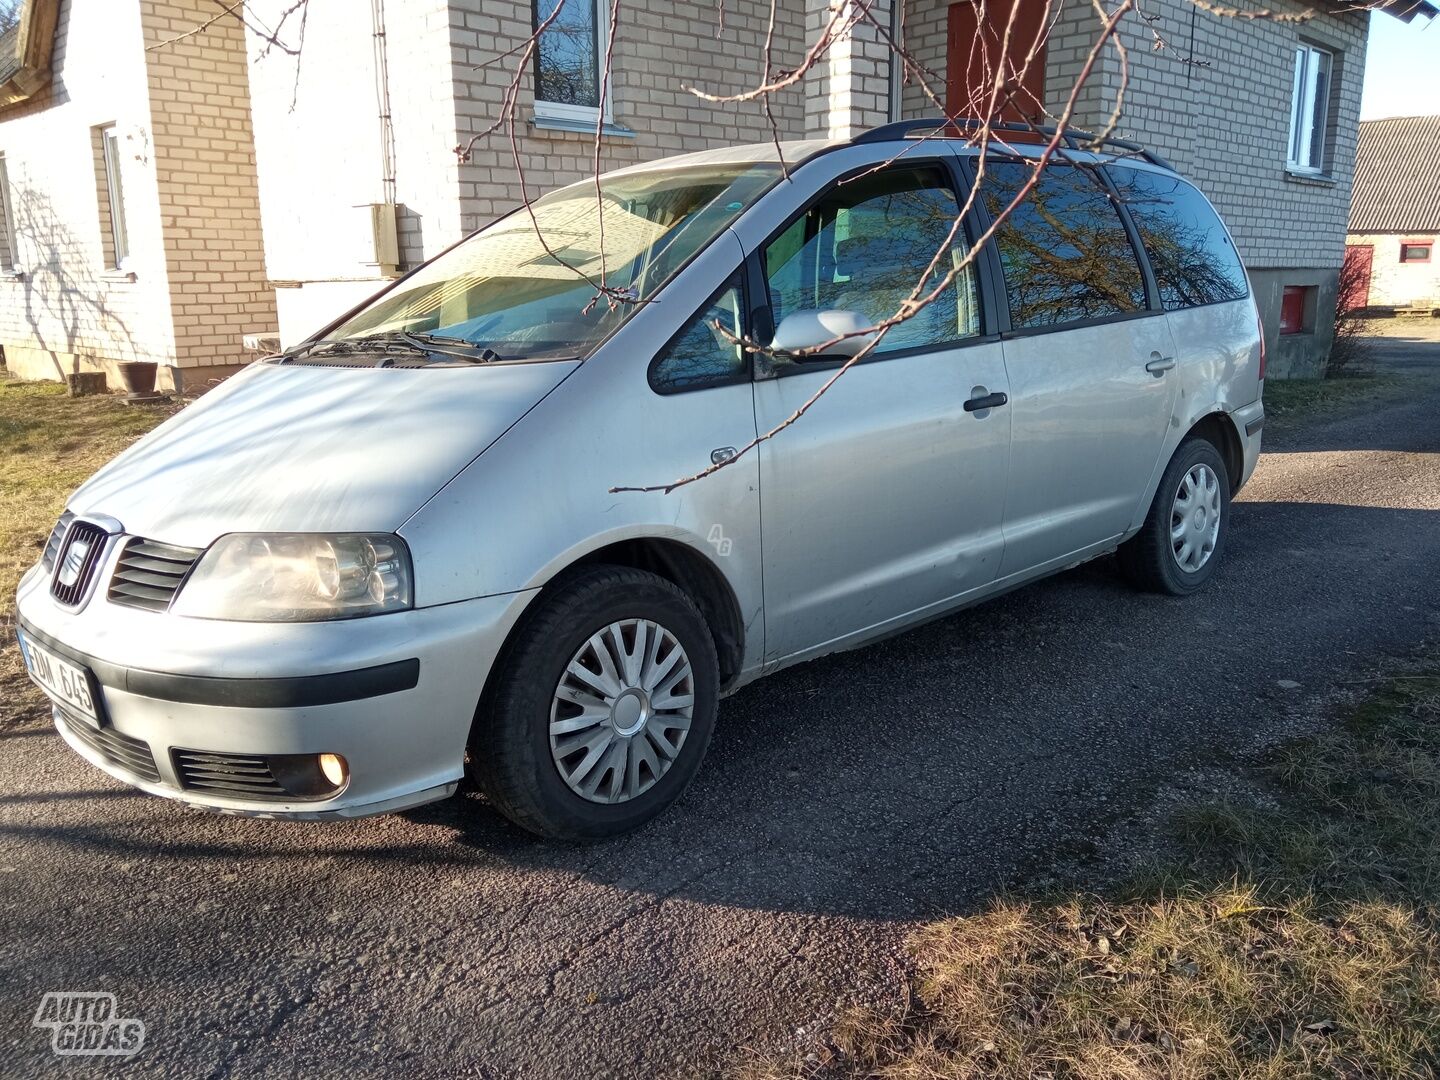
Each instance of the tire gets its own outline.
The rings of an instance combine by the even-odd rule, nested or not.
[[[617,566],[594,566],[564,576],[539,596],[497,659],[498,676],[476,716],[470,747],[475,780],[499,811],[525,829],[548,839],[595,840],[633,830],[659,815],[681,793],[698,770],[713,730],[718,701],[718,658],[710,631],[695,603],[673,583],[648,572]],[[617,643],[609,628],[620,626],[619,648],[631,650],[634,667],[626,671],[626,654],[607,651],[608,669],[596,648],[609,649]],[[688,663],[690,676],[667,688],[666,683]],[[572,674],[577,664],[590,673],[583,682]],[[644,683],[658,671],[659,679],[647,694]],[[600,684],[625,687],[617,694],[599,689]],[[687,686],[691,701],[686,718],[683,703]],[[598,789],[586,795],[582,789],[594,782]],[[608,707],[610,719],[593,720]],[[683,652],[671,662],[674,644]]]
[[[1121,570],[1133,585],[1142,590],[1180,596],[1192,594],[1205,586],[1216,571],[1222,555],[1228,531],[1231,485],[1222,453],[1205,437],[1191,436],[1178,447],[1162,477],[1144,523],[1136,535],[1121,545],[1117,554]],[[1177,507],[1188,479],[1203,515]],[[1214,481],[1213,498],[1196,492],[1195,477],[1206,477]],[[1213,542],[1207,555],[1203,551],[1214,518],[1219,517],[1213,524]],[[1179,518],[1183,534],[1172,540],[1172,525]],[[1181,561],[1182,553],[1186,554],[1186,564]]]

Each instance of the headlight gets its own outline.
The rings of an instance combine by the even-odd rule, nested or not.
[[[393,535],[231,534],[216,541],[202,556],[182,586],[171,610],[185,616],[242,621],[305,621],[357,617],[412,607],[411,567],[408,551],[399,537]]]

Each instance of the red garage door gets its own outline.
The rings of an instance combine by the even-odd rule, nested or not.
[[[1044,114],[1046,5],[1044,0],[986,0],[983,6],[972,2],[953,2],[948,9],[946,110],[953,116],[981,117],[990,111],[990,104],[1002,60],[1007,90],[995,98],[996,119],[1039,121]],[[1004,45],[1008,29],[1009,45]]]
[[[1374,248],[1369,245],[1346,246],[1340,281],[1341,290],[1340,307],[1343,312],[1368,307]]]

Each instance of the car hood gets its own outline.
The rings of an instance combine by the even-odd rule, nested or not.
[[[228,532],[391,532],[572,372],[578,364],[563,362],[398,369],[252,364],[137,442],[81,486],[67,505],[79,515],[104,515],[119,521],[127,533],[183,546],[202,547]]]

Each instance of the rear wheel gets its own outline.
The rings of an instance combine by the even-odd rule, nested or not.
[[[671,582],[642,570],[609,566],[585,568],[558,582],[539,598],[499,657],[499,680],[476,722],[470,746],[476,779],[498,809],[521,826],[543,836],[568,839],[599,838],[633,829],[661,813],[681,792],[698,769],[712,731],[718,700],[718,660],[710,632],[694,603]]]
[[[1194,436],[1180,445],[1163,476],[1141,531],[1119,548],[1118,559],[1123,572],[1139,589],[1185,596],[1202,588],[1215,573],[1222,554],[1228,526],[1231,484],[1222,454],[1209,440]]]

